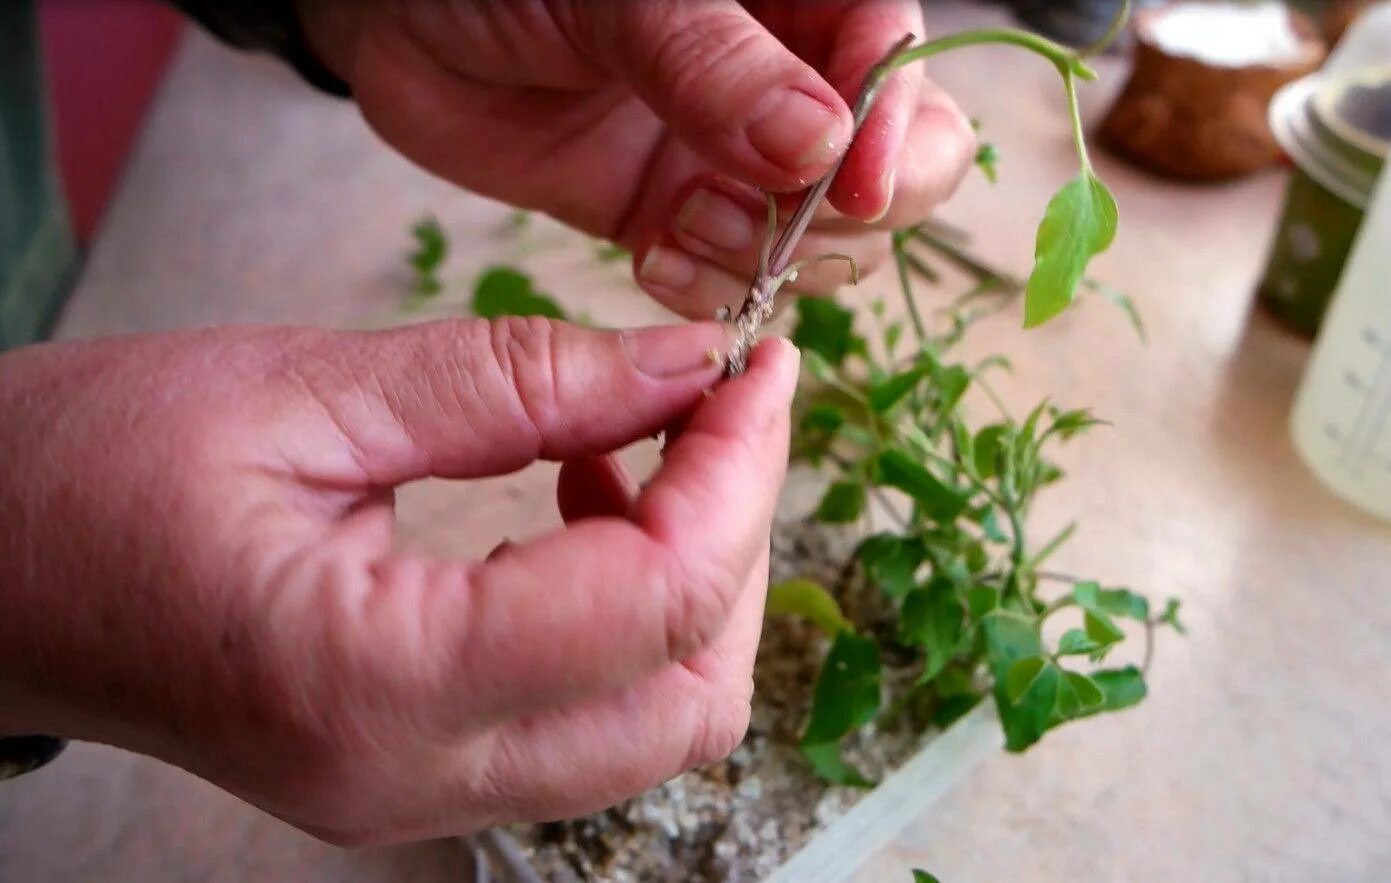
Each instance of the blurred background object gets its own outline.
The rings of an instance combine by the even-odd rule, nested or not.
[[[1288,86],[1277,97],[1269,110],[1273,130],[1294,166],[1267,267],[1260,284],[1261,303],[1284,325],[1306,338],[1315,336],[1364,219],[1378,175],[1384,166],[1391,134],[1391,4],[1383,3],[1358,20],[1322,71]]]
[[[1080,47],[1096,43],[1104,36],[1123,7],[1123,0],[1011,0],[1017,18],[1030,29],[1069,46]],[[1157,6],[1161,0],[1138,0],[1132,4],[1136,9]]]
[[[179,16],[156,0],[10,0],[0,6],[0,217],[0,349],[43,338],[59,310],[83,246],[93,237],[161,80],[181,28]]]
[[[1134,23],[1136,39],[1134,66],[1130,81],[1103,124],[1101,135],[1112,148],[1148,170],[1187,179],[1214,180],[1236,177],[1278,163],[1282,153],[1267,121],[1267,106],[1282,86],[1315,70],[1325,57],[1325,45],[1312,20],[1278,2],[1242,3],[1179,2],[1137,13]]]
[[[1384,172],[1346,271],[1342,277],[1297,396],[1291,423],[1296,448],[1313,473],[1340,497],[1381,519],[1391,520],[1391,281],[1391,180]]]

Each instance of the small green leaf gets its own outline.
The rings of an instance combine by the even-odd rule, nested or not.
[[[984,585],[974,585],[967,590],[967,597],[968,613],[972,620],[979,620],[999,607],[1000,597],[999,591],[995,587]]]
[[[506,316],[542,316],[557,319],[566,319],[565,313],[549,296],[536,290],[530,276],[512,267],[499,266],[488,269],[476,283],[472,303],[473,314],[483,318],[496,318]]]
[[[1009,538],[1000,527],[997,510],[993,504],[989,504],[983,516],[979,521],[984,535],[993,542],[1000,543],[1008,542]]]
[[[1107,607],[1129,610],[1136,596],[1122,590],[1112,590],[1105,603],[1102,599],[1102,591],[1094,580],[1075,583],[1072,591],[1073,597],[1085,612],[1084,623],[1086,635],[1102,647],[1108,646],[1124,639],[1124,632],[1111,620],[1112,610]],[[1139,598],[1139,602],[1146,603],[1143,598]]]
[[[811,746],[803,745],[801,751],[811,764],[815,773],[822,779],[835,785],[865,789],[873,788],[876,784],[843,760],[838,742],[830,742]]]
[[[946,522],[955,519],[969,504],[969,495],[957,488],[944,483],[905,452],[891,447],[882,453],[877,461],[878,480],[880,484],[898,489],[909,495],[931,519]]]
[[[1091,427],[1105,423],[1094,417],[1088,409],[1079,409],[1060,413],[1054,419],[1052,424],[1047,431],[1047,434],[1056,434],[1066,440]]]
[[[801,349],[819,354],[830,366],[839,366],[852,350],[854,344],[853,325],[854,316],[852,312],[841,307],[828,298],[803,297],[797,300],[798,320],[791,340]]]
[[[1035,743],[1052,724],[1060,676],[1055,665],[1043,668],[1018,701],[1011,701],[1007,692],[1008,675],[1015,663],[1022,659],[1046,655],[1042,643],[1033,625],[1018,615],[1000,609],[984,617],[982,623],[985,633],[987,655],[993,680],[996,704],[1006,736],[1006,748],[1017,753]]]
[[[933,384],[937,394],[937,405],[939,412],[945,414],[954,411],[971,383],[971,374],[963,366],[955,365],[940,369],[933,378]]]
[[[1029,690],[1040,676],[1048,662],[1043,656],[1030,656],[1019,660],[1012,665],[1007,672],[1005,686],[1006,694],[1011,704],[1017,704]]]
[[[1186,627],[1180,622],[1178,615],[1181,603],[1178,599],[1170,598],[1166,602],[1164,610],[1160,617],[1160,621],[1168,625],[1181,635],[1187,635]]]
[[[833,636],[852,627],[845,618],[837,602],[826,589],[817,583],[806,579],[791,579],[770,586],[765,608],[765,616],[782,615],[795,615],[803,617],[818,627],[829,636]]]
[[[1099,644],[1088,636],[1083,630],[1074,628],[1067,631],[1060,637],[1057,652],[1057,656],[1088,655],[1103,649],[1103,645]]]
[[[1075,694],[1083,710],[1103,705],[1104,700],[1103,692],[1096,682],[1086,675],[1078,672],[1070,671],[1065,671],[1063,677],[1065,682]]]
[[[802,741],[803,746],[837,742],[846,734],[870,721],[879,710],[881,699],[879,648],[872,638],[862,637],[851,631],[841,631],[837,635],[824,663],[815,688],[810,719]]]
[[[907,539],[888,533],[870,536],[860,545],[857,554],[866,571],[867,578],[890,598],[902,598],[916,586],[916,573],[926,558],[926,549],[919,539]]]
[[[893,375],[883,381],[872,386],[869,393],[869,402],[872,409],[877,413],[887,412],[922,381],[932,369],[927,365],[920,365],[908,371]]]
[[[1146,697],[1147,689],[1142,672],[1133,665],[1120,669],[1101,670],[1091,673],[1090,678],[1103,694],[1103,700],[1095,712],[1116,711],[1136,705]]]
[[[1104,615],[1088,611],[1084,617],[1084,627],[1086,635],[1101,647],[1107,647],[1124,639],[1124,632],[1112,621]]]
[[[1114,589],[1102,589],[1096,592],[1096,604],[1099,610],[1113,616],[1125,617],[1144,623],[1149,617],[1149,603],[1147,598],[1129,590],[1121,588]]]
[[[448,255],[448,240],[447,235],[437,219],[429,216],[411,227],[411,233],[416,242],[416,249],[407,259],[420,275],[431,275],[441,267]]]
[[[830,404],[822,403],[814,406],[807,411],[801,422],[801,428],[803,432],[817,431],[828,434],[836,432],[845,422],[846,418],[844,413],[840,408]]]
[[[1087,170],[1063,187],[1050,202],[1037,234],[1035,266],[1027,284],[1025,299],[1025,328],[1036,327],[1062,312],[1073,300],[1078,286],[1091,259],[1109,248],[1115,236],[1118,220],[1118,211],[1114,198],[1101,180]]]
[[[895,352],[901,340],[904,329],[902,322],[893,322],[884,330],[884,338],[885,350],[888,355],[892,356]]]
[[[926,681],[936,676],[951,659],[964,631],[964,611],[956,595],[952,582],[944,577],[936,577],[925,586],[912,591],[905,598],[899,622],[899,640],[904,644],[921,647],[926,654],[925,667],[919,679]]]
[[[913,883],[940,883],[937,877],[921,869],[913,869]]]
[[[841,481],[831,485],[823,497],[814,516],[819,522],[831,524],[846,524],[856,522],[863,512],[867,491],[861,482]]]
[[[992,185],[998,183],[998,164],[999,156],[998,151],[994,144],[984,143],[979,146],[974,162]]]
[[[1006,424],[997,423],[986,426],[977,433],[974,440],[974,464],[978,475],[983,479],[988,479],[998,474],[999,460],[1009,428]]]

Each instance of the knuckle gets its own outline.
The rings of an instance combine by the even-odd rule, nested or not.
[[[489,326],[490,349],[503,382],[514,393],[517,405],[540,436],[546,435],[546,430],[557,422],[561,407],[562,384],[558,369],[558,339],[556,323],[546,318],[533,317],[508,317],[492,321]]]
[[[733,691],[712,690],[700,709],[698,720],[687,760],[687,769],[712,764],[724,759],[734,752],[743,741],[747,733],[751,717],[751,703],[752,683],[749,679],[747,686]]]
[[[672,565],[668,581],[668,602],[665,633],[668,659],[678,661],[687,659],[709,646],[720,634],[738,591],[740,578],[730,570],[711,563],[698,566],[678,562]]]
[[[761,36],[749,27],[743,13],[709,9],[700,12],[687,22],[668,21],[650,54],[649,80],[668,95],[699,97],[703,100],[692,103],[691,109],[705,109],[693,122],[700,130],[720,131],[731,128],[730,120],[748,108],[741,105],[752,99],[746,86],[754,82],[754,78],[747,76],[751,64],[757,64],[757,54],[751,51]],[[741,77],[727,77],[722,72],[740,69]],[[735,102],[735,114],[730,114],[730,102]]]

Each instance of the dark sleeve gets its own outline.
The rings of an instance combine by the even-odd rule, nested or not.
[[[295,10],[293,0],[170,0],[177,7],[223,41],[239,48],[270,53],[279,57],[296,69],[305,80],[323,91],[342,97],[348,97],[351,93],[348,84],[328,70],[310,49]]]

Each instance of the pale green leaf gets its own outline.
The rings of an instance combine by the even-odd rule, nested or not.
[[[1109,248],[1115,236],[1118,220],[1118,211],[1114,198],[1101,180],[1087,170],[1063,187],[1049,204],[1037,234],[1035,266],[1026,287],[1025,304],[1025,327],[1036,327],[1060,313],[1073,301],[1078,286],[1092,258]]]

